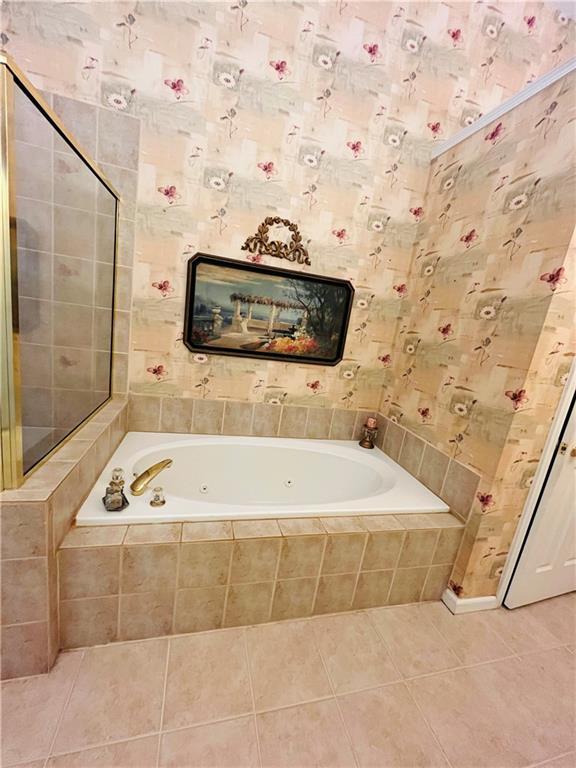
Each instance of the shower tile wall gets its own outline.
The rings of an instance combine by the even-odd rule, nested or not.
[[[15,167],[18,251],[18,272],[23,430],[26,467],[36,462],[109,395],[110,311],[112,295],[114,240],[114,204],[112,196],[98,185],[96,178],[20,91],[15,92]],[[114,392],[126,392],[129,336],[137,165],[133,162],[139,148],[139,120],[105,110],[64,97],[46,95],[56,112],[89,155],[95,158],[122,196],[117,275],[114,348]],[[125,154],[114,153],[115,165],[102,162],[110,157],[110,138],[119,134],[125,137]],[[126,121],[131,121],[131,131],[121,131]]]

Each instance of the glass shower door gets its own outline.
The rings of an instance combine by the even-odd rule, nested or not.
[[[117,195],[95,166],[69,136],[46,105],[11,71],[5,92],[7,98],[10,206],[12,283],[11,290],[14,342],[13,356],[14,394],[18,402],[15,429],[20,430],[22,474],[27,473],[111,396],[111,383]]]

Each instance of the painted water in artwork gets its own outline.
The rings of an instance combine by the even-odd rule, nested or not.
[[[290,271],[253,265],[248,266],[213,257],[201,256],[191,260],[188,298],[189,314],[185,337],[190,348],[227,354],[305,359],[309,362],[335,364],[341,357],[353,289],[347,282],[300,274]]]

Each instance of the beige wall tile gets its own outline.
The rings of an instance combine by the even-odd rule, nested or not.
[[[391,458],[396,461],[398,461],[402,447],[405,434],[405,430],[399,425],[389,420],[387,426],[382,448],[385,453]]]
[[[61,600],[118,594],[119,589],[120,559],[121,547],[101,547],[65,549],[59,551],[59,579]]]
[[[450,576],[452,565],[433,565],[429,569],[421,597],[421,601],[440,600],[444,591],[447,587]]]
[[[272,608],[271,620],[275,621],[280,620],[303,617],[311,615],[317,582],[317,578],[297,578],[284,581],[280,580],[276,582]]]
[[[428,571],[428,567],[417,567],[413,568],[400,568],[395,571],[389,597],[389,605],[395,605],[419,601]]]
[[[463,534],[463,528],[451,528],[441,530],[434,554],[433,559],[433,564],[453,564],[456,558]]]
[[[232,523],[229,521],[216,521],[212,522],[184,523],[182,533],[182,541],[220,540],[233,539],[233,534]]]
[[[303,438],[305,435],[308,412],[307,407],[295,406],[282,406],[282,414],[279,429],[279,436],[284,437]]]
[[[373,570],[392,569],[396,567],[404,540],[405,535],[403,531],[397,531],[392,530],[372,533],[368,536],[368,541],[361,566],[362,570]]]
[[[360,518],[362,524],[366,530],[373,532],[392,530],[400,530],[404,528],[400,521],[396,519],[393,515],[375,515],[373,516],[365,516]]]
[[[198,587],[223,585],[227,583],[230,566],[230,561],[233,545],[231,541],[202,541],[198,542],[185,543],[181,545],[179,571],[179,587]]]
[[[74,135],[85,150],[95,157],[96,153],[97,120],[95,107],[82,101],[54,94],[53,108],[65,125],[74,125]],[[72,151],[68,144],[62,141],[57,144],[59,149],[71,155]]]
[[[128,409],[128,431],[158,431],[160,427],[160,398],[154,396],[130,395]]]
[[[229,627],[260,623],[269,621],[274,582],[271,581],[247,584],[232,584],[228,589],[227,600],[224,619],[224,626]]]
[[[425,446],[425,442],[412,433],[406,431],[399,459],[399,464],[411,474],[416,477],[418,472],[424,451]]]
[[[226,401],[224,411],[223,427],[222,432],[226,435],[251,435],[253,411],[253,403]]]
[[[47,562],[45,557],[17,560],[7,560],[2,562],[2,624],[18,624],[26,622],[46,621],[47,591]]]
[[[321,522],[324,528],[327,533],[345,533],[364,532],[365,530],[360,517],[350,517],[335,516],[329,517],[321,518]]]
[[[123,114],[115,110],[105,109],[99,109],[98,157],[100,161],[132,170],[138,170],[140,121],[131,115]]]
[[[352,608],[359,609],[383,606],[387,604],[393,575],[393,570],[378,570],[380,571],[361,572],[359,578],[356,588]]]
[[[139,544],[180,542],[182,525],[181,523],[166,523],[164,524],[152,524],[130,525],[124,540],[124,545]]]
[[[280,519],[277,521],[281,531],[284,536],[306,535],[324,534],[325,531],[319,519],[315,518],[296,518],[292,519]]]
[[[241,521],[233,521],[234,536],[236,539],[264,537],[268,538],[281,536],[281,532],[276,520],[253,520]]]
[[[349,573],[358,571],[362,557],[366,541],[367,534],[339,534],[329,535],[326,545],[322,567],[322,573],[326,574],[341,573]]]
[[[334,409],[331,425],[330,438],[336,440],[352,440],[354,429],[356,418],[356,412],[339,409]]]
[[[7,679],[32,675],[38,675],[48,671],[48,629],[46,621],[7,626],[1,627],[2,652],[0,658],[0,675],[2,679]]]
[[[308,418],[305,436],[311,439],[328,439],[330,433],[330,429],[332,418],[333,409],[329,408],[316,408],[312,407],[308,409]]]
[[[314,577],[318,575],[320,567],[326,539],[326,536],[298,536],[283,538],[278,573],[278,578]]]
[[[224,402],[220,401],[204,400],[195,400],[192,422],[192,432],[200,434],[221,434],[224,409]]]
[[[425,448],[418,475],[418,479],[435,494],[439,495],[441,491],[449,461],[449,457],[429,444],[427,444]]]
[[[281,414],[281,406],[262,403],[255,403],[254,408],[252,430],[252,434],[256,436],[277,436],[279,427]]]
[[[125,525],[93,526],[92,527],[76,526],[71,529],[65,537],[60,545],[62,549],[71,548],[110,546],[120,546],[129,527]]]
[[[449,505],[452,512],[464,520],[468,519],[478,486],[480,480],[480,476],[458,462],[452,460],[448,468],[442,489],[441,495],[444,501]]]
[[[398,566],[403,567],[427,565],[431,563],[439,533],[437,530],[417,530],[415,531],[407,531]]]
[[[203,587],[188,589],[178,589],[176,593],[176,600],[174,633],[185,633],[202,631],[214,629],[219,629],[222,625],[223,613],[227,588],[223,585],[213,587]]]
[[[234,541],[230,579],[230,583],[234,584],[248,582],[275,580],[277,567],[282,541],[279,537],[275,539],[250,539]]]
[[[177,551],[179,544],[157,544],[155,545],[134,545],[122,548],[122,561],[121,592],[130,593],[171,590],[176,588]]]
[[[175,590],[168,590],[125,595],[121,595],[119,606],[120,615],[119,620],[119,640],[130,640],[160,636],[170,634],[172,627],[175,594]]]
[[[194,401],[192,398],[175,397],[163,397],[161,404],[160,429],[162,432],[181,433],[190,433],[192,429],[192,420]]]
[[[22,558],[45,555],[47,547],[46,540],[47,535],[46,528],[47,505],[43,503],[16,503],[2,502],[1,507],[1,548],[2,558]]]
[[[62,648],[72,648],[104,644],[117,640],[118,607],[119,603],[118,596],[103,597],[64,601],[60,603],[60,642]]]
[[[318,589],[313,610],[313,614],[319,614],[336,612],[350,610],[356,581],[356,574],[343,574],[345,575],[321,576],[319,580]]]

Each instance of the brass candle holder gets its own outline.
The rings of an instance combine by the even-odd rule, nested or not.
[[[365,424],[363,426],[363,436],[359,443],[360,446],[367,449],[373,449],[375,445],[375,441],[378,433],[378,429],[377,420],[373,417],[368,417]]]

